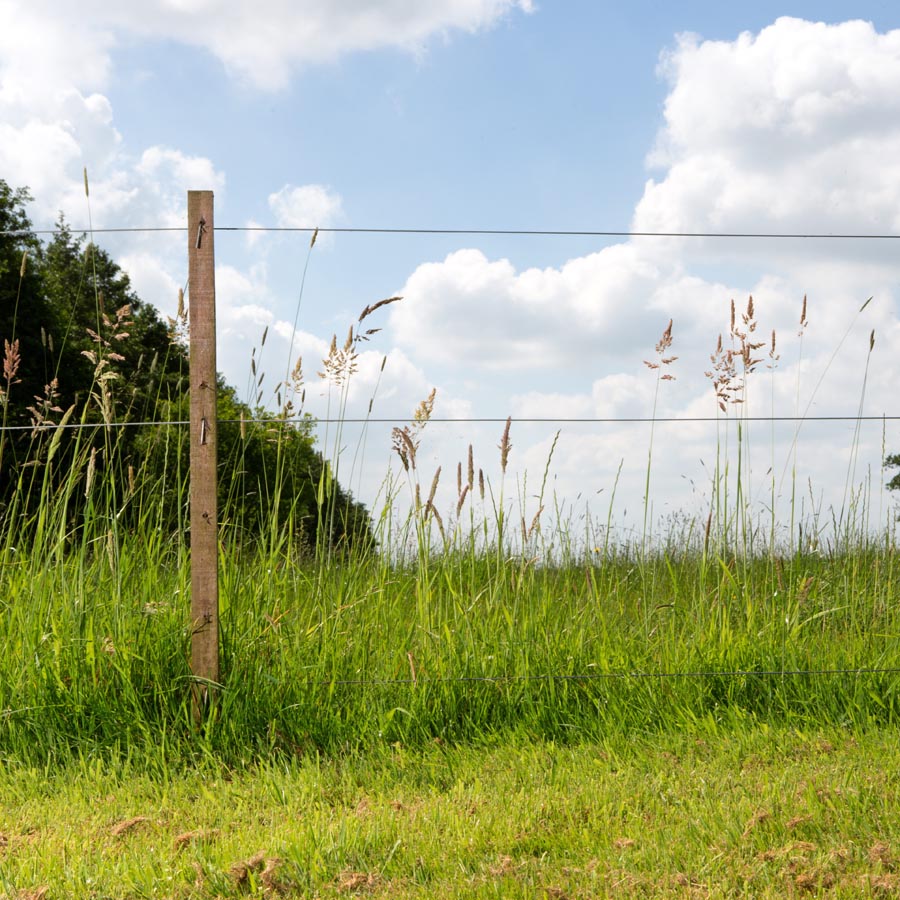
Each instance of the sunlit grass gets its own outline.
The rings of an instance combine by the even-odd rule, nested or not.
[[[507,897],[670,897],[893,896],[900,887],[900,762],[894,730],[854,733],[832,728],[751,728],[734,713],[704,716],[692,728],[650,736],[611,734],[597,743],[572,746],[523,738],[521,732],[476,748],[432,743],[415,751],[400,743],[328,759],[311,752],[236,770],[208,760],[189,770],[134,767],[126,752],[103,763],[88,758],[62,772],[15,765],[0,773],[0,895],[17,896],[214,898],[246,896]]]
[[[899,708],[896,671],[900,666],[896,555],[892,541],[777,558],[667,551],[570,554],[561,564],[543,564],[532,555],[483,553],[463,534],[458,545],[403,560],[375,551],[318,561],[287,539],[243,546],[223,544],[220,562],[223,682],[214,714],[198,734],[191,725],[189,702],[189,555],[185,545],[153,533],[116,532],[102,519],[60,547],[51,508],[38,546],[20,546],[8,535],[0,559],[0,644],[0,750],[5,758],[38,765],[96,754],[155,752],[161,747],[175,760],[210,753],[231,764],[313,750],[331,753],[399,742],[420,747],[437,738],[450,742],[487,740],[510,729],[546,740],[578,743],[617,733],[672,730],[725,712],[767,723],[860,726],[895,723]]]
[[[871,526],[871,495],[853,487],[858,436],[854,436],[843,509],[834,512],[828,537],[815,521],[801,542],[793,502],[786,543],[776,536],[774,468],[769,522],[751,504],[749,420],[731,408],[756,364],[751,300],[711,375],[723,415],[708,508],[701,519],[673,518],[661,530],[650,515],[654,447],[648,449],[642,529],[629,543],[614,540],[612,505],[604,529],[578,528],[543,508],[561,508],[546,492],[552,449],[533,514],[506,484],[511,421],[500,436],[499,484],[459,463],[455,507],[441,512],[435,499],[441,472],[425,477],[415,465],[419,442],[434,408],[434,391],[393,436],[403,473],[383,486],[372,540],[338,541],[344,431],[326,432],[315,491],[319,518],[313,542],[278,502],[251,527],[230,491],[220,513],[221,678],[209,714],[198,727],[191,704],[190,540],[185,530],[189,485],[172,426],[153,426],[163,449],[161,467],[148,474],[117,456],[113,394],[96,393],[101,423],[63,441],[60,427],[37,428],[0,520],[0,891],[11,896],[225,896],[241,894],[435,896],[778,895],[787,890],[836,891],[846,897],[896,890],[896,753],[889,733],[900,715],[900,633],[895,530]],[[278,402],[292,424],[247,430],[223,474],[240,469],[253,441],[279,441],[302,421],[304,396],[299,363]],[[358,330],[332,347],[324,365],[330,411],[344,419],[361,336]],[[285,455],[278,453],[259,490],[277,501],[285,484]],[[658,348],[659,366],[670,365],[671,322]],[[365,451],[355,448],[350,479]],[[388,302],[366,307],[358,322]]]

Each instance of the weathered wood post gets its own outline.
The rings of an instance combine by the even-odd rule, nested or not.
[[[194,720],[199,724],[210,707],[214,686],[219,681],[218,537],[217,514],[217,422],[214,228],[212,191],[188,191],[188,221],[190,372],[190,541],[191,563],[191,667],[195,680],[192,687]]]

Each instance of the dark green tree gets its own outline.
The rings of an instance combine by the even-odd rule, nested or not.
[[[25,208],[31,198],[26,189],[14,190],[0,178],[0,343],[5,359],[0,389],[8,403],[4,405],[5,420],[8,425],[28,424],[27,408],[52,377],[53,366],[46,339],[56,326],[52,308],[43,291],[43,284],[40,272],[42,247],[34,233]]]
[[[127,276],[105,250],[73,233],[62,217],[52,238],[45,247],[33,236],[26,210],[29,194],[0,182],[0,230],[22,233],[0,235],[0,342],[6,340],[7,359],[0,385],[5,422],[28,428],[15,432],[0,432],[0,502],[8,508],[12,495],[17,496],[16,515],[36,509],[49,492],[65,491],[67,508],[74,523],[100,508],[114,511],[116,524],[129,528],[148,521],[170,533],[184,533],[187,523],[189,444],[185,426],[165,424],[189,419],[188,355],[175,323],[163,323],[155,309],[136,295]],[[264,410],[254,410],[239,400],[235,390],[219,378],[219,475],[221,516],[226,534],[244,543],[286,528],[301,545],[371,543],[371,522],[365,509],[329,477],[328,466],[316,449],[311,422],[302,418],[284,422]],[[51,467],[45,455],[55,431],[33,428],[64,419],[89,427],[59,435]],[[160,423],[136,427],[104,427],[138,423]]]
[[[891,454],[885,459],[884,464],[886,468],[896,468],[900,467],[900,454]],[[900,472],[891,478],[886,485],[889,490],[900,490]]]
[[[132,288],[129,277],[104,250],[86,241],[85,235],[75,236],[61,217],[53,237],[44,251],[42,272],[45,294],[59,321],[61,344],[59,367],[65,375],[59,378],[60,406],[85,399],[102,373],[109,371],[115,376],[105,382],[118,414],[150,420],[155,418],[158,399],[176,396],[183,390],[187,371],[187,357],[184,347],[173,339],[169,329],[152,306],[141,301]]]

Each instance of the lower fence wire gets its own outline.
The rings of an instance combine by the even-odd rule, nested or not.
[[[438,684],[524,682],[546,681],[563,682],[622,679],[641,679],[645,680],[662,679],[765,677],[855,675],[875,675],[900,674],[900,667],[894,668],[827,669],[809,670],[757,670],[666,672],[606,672],[571,674],[468,676],[449,678],[429,678],[425,677],[389,679],[338,679],[326,681],[306,681],[305,687],[358,686],[382,686]]]

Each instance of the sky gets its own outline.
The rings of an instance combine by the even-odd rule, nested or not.
[[[31,189],[34,226],[51,228],[61,212],[76,230],[92,228],[130,276],[140,297],[171,316],[188,269],[184,233],[103,234],[100,229],[185,226],[187,190],[214,190],[216,226],[569,231],[900,235],[900,9],[888,2],[677,3],[522,0],[147,0],[143,2],[0,0],[0,179]],[[416,473],[426,490],[438,465],[443,471],[436,504],[448,522],[455,517],[458,465],[472,443],[475,462],[517,517],[580,529],[593,520],[627,539],[650,528],[663,537],[685,519],[704,522],[717,484],[735,495],[739,460],[743,494],[763,521],[774,511],[783,537],[800,516],[817,517],[823,538],[861,490],[869,528],[895,516],[881,459],[900,448],[898,422],[817,421],[814,416],[895,416],[900,354],[898,241],[533,235],[321,233],[310,252],[310,233],[243,230],[216,233],[218,367],[247,401],[256,401],[249,362],[265,373],[263,404],[276,405],[273,389],[302,355],[307,412],[390,419],[367,428],[322,426],[318,436],[329,456],[340,451],[340,478],[377,510],[387,478],[396,476],[401,504],[410,496],[390,436],[435,388],[434,419],[422,432]],[[374,329],[344,393],[316,377],[334,333],[340,345],[364,306],[400,295],[365,321]],[[739,349],[742,331],[757,360],[722,409],[714,388],[716,346]],[[502,477],[497,446],[506,416],[513,416],[508,470]],[[571,421],[572,419],[710,419],[675,423]],[[807,416],[803,424],[745,420],[741,417]],[[671,348],[655,350],[671,319]]]

